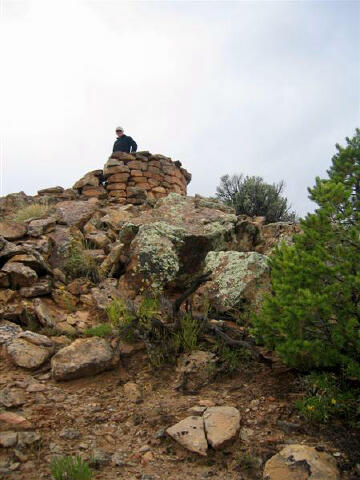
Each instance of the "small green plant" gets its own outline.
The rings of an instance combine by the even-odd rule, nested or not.
[[[152,320],[159,312],[159,300],[156,298],[148,297],[144,297],[142,301],[138,311],[139,323],[140,327],[145,328],[145,330],[150,331],[152,324]]]
[[[248,452],[240,452],[235,455],[234,458],[235,467],[237,471],[241,471],[248,472],[255,469],[255,468],[259,467],[259,460]]]
[[[198,348],[200,335],[203,329],[203,327],[198,320],[194,318],[191,314],[186,313],[182,317],[180,321],[180,330],[175,333],[175,345],[177,346],[177,350],[181,350],[186,352],[190,352]]]
[[[231,348],[222,341],[221,340],[216,343],[216,352],[223,366],[225,371],[232,373],[238,370],[244,363],[248,363],[252,357],[249,352],[243,348],[239,347],[235,348]]]
[[[35,219],[42,217],[49,213],[51,209],[47,202],[35,202],[29,205],[22,204],[19,207],[14,214],[13,220],[17,222],[24,222],[32,218]]]
[[[119,331],[119,336],[124,340],[130,343],[135,340],[134,328],[134,324],[136,317],[134,313],[130,311],[130,310],[122,299],[113,299],[111,303],[105,307],[106,313],[109,321],[111,325]]]
[[[350,421],[355,421],[360,415],[359,403],[360,397],[360,390],[356,389],[350,389],[348,384],[333,375],[324,373],[313,373],[303,379],[303,384],[305,391],[305,396],[296,402],[296,406],[303,417],[314,423],[325,423],[335,417],[340,417]]]
[[[97,283],[101,280],[101,274],[99,266],[94,258],[89,255],[81,242],[74,239],[70,244],[68,248],[64,269],[67,275],[68,275],[72,278],[85,277],[94,282]]]
[[[94,336],[103,337],[107,337],[111,336],[113,332],[113,327],[108,323],[104,323],[106,324],[102,324],[86,329],[84,332],[85,335],[90,337]]]
[[[93,476],[93,473],[87,462],[83,461],[80,456],[73,457],[69,456],[64,456],[55,458],[51,461],[50,466],[52,476],[54,480],[91,480]]]

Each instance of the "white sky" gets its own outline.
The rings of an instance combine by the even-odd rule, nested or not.
[[[0,118],[3,194],[22,190],[31,195],[43,187],[59,185],[68,187],[89,170],[101,168],[112,149],[115,127],[120,124],[137,142],[140,149],[167,155],[181,162],[194,175],[188,192],[213,196],[222,174],[232,173],[262,176],[269,182],[285,179],[287,196],[299,214],[304,214],[314,206],[307,198],[307,187],[312,186],[316,175],[325,176],[337,143],[344,144],[344,136],[352,136],[360,118],[360,1],[309,1],[295,2],[249,1],[221,2],[88,0],[1,0],[0,40],[1,69],[0,80]]]

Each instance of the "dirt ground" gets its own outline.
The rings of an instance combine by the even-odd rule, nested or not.
[[[0,450],[0,458],[9,457],[19,464],[16,470],[2,478],[14,480],[29,480],[50,479],[49,462],[54,455],[79,455],[89,459],[94,449],[102,449],[110,454],[117,452],[120,465],[110,463],[95,470],[94,480],[126,479],[159,480],[180,480],[213,478],[221,480],[262,479],[263,463],[286,444],[299,443],[321,447],[335,456],[346,480],[360,478],[352,467],[356,463],[360,463],[360,439],[356,432],[351,433],[339,425],[331,425],[321,429],[309,426],[300,419],[293,405],[296,398],[300,394],[298,377],[287,369],[274,369],[262,363],[250,363],[231,376],[222,375],[195,395],[184,395],[173,388],[175,378],[174,367],[162,368],[155,372],[151,370],[143,352],[124,360],[117,369],[90,378],[58,383],[52,381],[48,371],[33,375],[12,365],[5,360],[0,364],[0,388],[7,386],[26,393],[26,403],[19,408],[12,410],[26,417],[41,436],[41,441],[20,452],[10,448]],[[189,408],[198,405],[225,405],[237,407],[241,414],[241,428],[239,437],[234,443],[219,451],[209,450],[207,458],[190,453],[164,434],[167,427],[190,415]],[[124,392],[124,384],[129,381],[136,382],[143,396],[136,401],[131,401]],[[79,438],[63,438],[60,433],[72,428],[78,432]],[[36,392],[27,392],[26,388],[33,383],[38,385]]]

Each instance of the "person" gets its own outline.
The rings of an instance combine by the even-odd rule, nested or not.
[[[113,147],[113,152],[118,152],[116,151],[124,152],[128,153],[137,151],[137,145],[135,141],[131,137],[124,134],[124,131],[122,127],[117,127],[116,130],[116,134],[118,138],[116,140]]]

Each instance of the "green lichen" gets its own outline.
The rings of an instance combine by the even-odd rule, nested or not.
[[[258,253],[254,252],[219,251],[221,252],[210,251],[206,257],[204,270],[213,272],[213,284],[211,289],[215,300],[224,310],[235,307],[244,299],[244,295],[250,281],[258,281],[267,272],[268,268],[267,257]]]
[[[138,252],[139,266],[139,270],[143,275],[146,280],[150,281],[154,289],[159,290],[168,282],[174,279],[180,268],[177,250],[183,243],[185,232],[183,229],[169,225],[164,222],[156,222],[148,225],[142,225],[136,238],[136,249]]]

